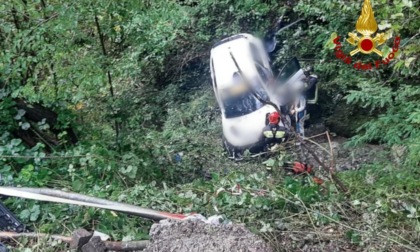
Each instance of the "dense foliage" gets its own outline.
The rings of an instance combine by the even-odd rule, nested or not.
[[[173,212],[199,212],[205,215],[223,213],[231,220],[244,222],[256,232],[274,232],[294,223],[283,218],[296,216],[307,222],[310,228],[349,221],[341,205],[353,203],[357,214],[369,214],[359,226],[347,230],[346,237],[352,242],[365,246],[379,238],[372,238],[366,225],[370,220],[372,231],[400,228],[402,237],[391,238],[411,247],[420,241],[419,207],[420,125],[419,57],[420,47],[420,19],[419,2],[414,0],[377,0],[372,3],[379,29],[391,38],[381,48],[385,58],[390,52],[394,36],[399,35],[401,40],[399,53],[389,65],[367,71],[356,70],[334,57],[333,32],[344,38],[354,28],[363,1],[334,0],[289,2],[268,0],[224,1],[163,1],[68,1],[46,0],[25,1],[11,0],[0,5],[0,185],[62,188],[91,195]],[[306,19],[301,25],[278,34],[280,49],[276,52],[274,66],[278,68],[294,55],[305,65],[313,65],[321,80],[320,115],[329,123],[346,122],[345,127],[358,130],[348,145],[354,148],[366,142],[386,144],[390,152],[398,152],[399,162],[382,161],[355,171],[344,172],[341,176],[351,189],[350,200],[336,192],[332,185],[320,188],[311,182],[302,185],[300,178],[284,177],[281,171],[267,181],[261,159],[238,164],[227,160],[220,143],[221,133],[220,113],[210,85],[208,58],[211,45],[222,38],[242,31],[262,36],[286,10]],[[7,198],[6,203],[27,223],[31,223],[40,232],[63,233],[81,226],[109,233],[116,239],[146,238],[151,222],[121,215],[115,216],[107,211]],[[242,184],[244,193],[239,197],[224,193],[214,194],[221,188],[228,190],[238,183]],[[348,52],[353,49],[348,44],[342,49]],[[265,196],[254,196],[259,191],[266,192]]]

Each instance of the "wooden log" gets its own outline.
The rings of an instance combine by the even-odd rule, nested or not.
[[[0,241],[6,241],[12,239],[17,239],[25,237],[32,239],[48,239],[48,238],[56,240],[60,240],[66,243],[71,243],[74,238],[60,235],[53,235],[41,233],[26,233],[4,232],[0,232]],[[136,251],[145,249],[148,245],[150,241],[144,240],[140,241],[104,241],[105,248],[112,251]]]

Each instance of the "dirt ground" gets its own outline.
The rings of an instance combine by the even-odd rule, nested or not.
[[[158,224],[154,224],[150,231],[150,245],[146,248],[145,252],[171,251],[175,252],[188,252],[192,251],[203,252],[271,252],[273,251],[267,243],[261,238],[247,230],[243,225],[235,224],[208,224],[199,220],[186,220],[182,221],[168,220],[164,220]]]
[[[333,165],[337,171],[355,170],[359,169],[362,164],[374,163],[379,159],[385,158],[389,159],[391,157],[384,157],[384,147],[381,145],[366,144],[362,146],[354,147],[350,147],[346,146],[346,142],[350,139],[341,136],[337,136],[333,133],[330,133],[330,142],[328,139],[326,134],[324,134],[327,130],[323,124],[319,123],[320,124],[314,124],[305,130],[305,137],[310,138],[304,142],[312,149],[322,162],[329,166],[333,160]],[[306,162],[316,166],[320,166],[318,164],[310,154],[304,151],[304,155],[307,159]],[[333,156],[329,155],[332,149]],[[298,151],[297,147],[295,151]]]
[[[291,230],[285,231],[277,231],[262,237],[253,234],[242,225],[238,224],[208,224],[199,220],[187,220],[183,221],[171,220],[165,220],[153,225],[150,231],[150,244],[143,252],[254,252],[343,252],[350,252],[385,251],[402,252],[407,250],[389,242],[376,240],[364,246],[358,246],[351,243],[349,239],[345,239],[343,227],[335,226],[326,227],[323,231],[317,233],[306,231]]]

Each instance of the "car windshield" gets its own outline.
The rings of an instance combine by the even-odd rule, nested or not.
[[[222,89],[222,101],[226,118],[233,118],[243,116],[251,113],[259,109],[264,106],[253,94],[248,85],[244,83],[239,83],[232,86],[228,88]],[[267,100],[267,96],[265,90],[259,85],[255,85],[255,91],[262,99]]]

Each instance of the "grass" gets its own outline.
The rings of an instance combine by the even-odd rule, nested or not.
[[[177,210],[198,212],[208,216],[222,213],[235,222],[244,222],[249,228],[269,241],[279,251],[295,251],[309,249],[327,250],[331,245],[354,250],[385,251],[418,251],[420,225],[418,215],[419,198],[416,196],[420,187],[419,177],[414,174],[415,168],[396,169],[389,163],[368,165],[357,171],[347,171],[339,174],[350,190],[349,198],[330,190],[333,185],[327,183],[326,189],[313,184],[302,184],[305,178],[284,176],[284,172],[276,171],[269,180],[264,172],[251,173],[234,171],[224,175],[214,175],[211,181],[196,179],[191,183],[162,189],[158,182],[151,185],[139,185],[120,192],[125,198],[126,202],[143,205],[141,202],[155,202],[154,206],[172,212]],[[47,251],[43,248],[48,247],[48,251],[61,251],[64,245],[50,240],[31,241],[20,239],[15,251]],[[110,216],[102,211],[92,211],[96,213],[88,219],[96,219],[99,228],[108,226],[103,219]],[[145,232],[150,222],[139,222],[120,214],[115,220],[121,218],[132,227],[135,223],[140,225]],[[236,195],[230,193],[230,189],[237,184],[241,184],[242,194]],[[74,223],[67,227],[69,232],[78,225]],[[42,204],[44,209],[49,204]],[[116,228],[120,225],[110,225]],[[113,232],[110,228],[107,233]],[[123,230],[113,230],[119,232]]]

